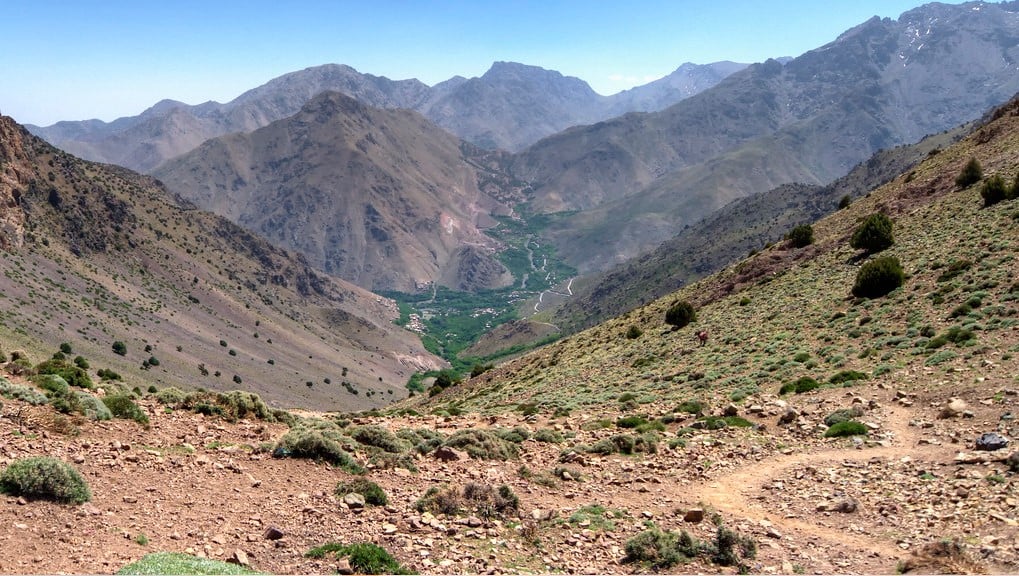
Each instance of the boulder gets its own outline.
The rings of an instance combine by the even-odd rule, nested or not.
[[[1007,447],[1009,442],[1007,438],[995,432],[983,433],[976,441],[976,450],[987,451],[994,451],[1003,449]]]
[[[448,446],[441,446],[433,452],[433,457],[439,460],[448,462],[453,461],[461,461],[469,459],[469,455],[465,452]]]
[[[699,508],[693,508],[686,511],[683,518],[684,521],[690,523],[698,523],[703,521],[705,513],[703,509]]]

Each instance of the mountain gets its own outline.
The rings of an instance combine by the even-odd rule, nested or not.
[[[727,76],[720,84],[657,113],[635,113],[597,124],[569,129],[533,145],[513,159],[512,173],[533,185],[532,208],[540,212],[579,211],[549,233],[563,256],[582,272],[601,270],[650,249],[733,200],[790,183],[825,184],[842,175],[880,149],[908,143],[974,119],[1019,90],[1013,62],[1019,61],[1019,13],[1013,4],[970,3],[959,5],[930,4],[902,14],[898,20],[874,18],[842,34],[837,40],[782,64],[772,59]]]
[[[191,389],[200,386],[216,390],[242,388],[260,393],[275,405],[345,410],[382,406],[403,395],[408,377],[417,370],[440,367],[441,361],[424,350],[415,334],[392,325],[398,314],[395,303],[315,271],[305,259],[275,247],[221,217],[206,213],[171,193],[153,179],[121,168],[82,161],[32,136],[8,117],[0,117],[0,258],[3,262],[0,290],[4,303],[0,332],[9,348],[23,348],[36,363],[45,359],[64,341],[92,361],[92,370],[112,369],[133,386],[140,382]],[[112,351],[116,340],[126,345],[123,356]]]
[[[60,148],[87,159],[125,166],[143,172],[150,172],[165,161],[193,149],[209,138],[236,132],[249,132],[297,113],[304,104],[323,91],[338,91],[373,107],[415,109],[440,126],[479,146],[515,151],[570,126],[604,119],[630,110],[629,105],[656,110],[713,84],[725,72],[742,66],[722,62],[703,66],[685,64],[671,76],[653,83],[643,91],[639,88],[607,98],[594,93],[585,82],[534,66],[497,61],[481,78],[454,77],[430,88],[417,80],[395,80],[361,73],[346,65],[328,64],[286,74],[246,92],[226,104],[211,102],[193,106],[165,99],[135,117],[124,117],[108,123],[97,120],[59,122],[49,127],[27,126],[32,132]]]
[[[597,324],[626,310],[631,310],[677,290],[689,283],[715,272],[770,243],[779,242],[796,225],[811,222],[834,211],[844,198],[854,199],[908,171],[920,162],[974,130],[974,124],[970,123],[955,129],[927,137],[917,143],[880,151],[844,176],[827,185],[786,184],[765,192],[736,200],[696,223],[687,226],[677,235],[653,250],[575,285],[574,294],[554,313],[556,324],[568,333]]]
[[[590,123],[606,117],[607,99],[593,91],[587,83],[577,78],[565,77],[557,72],[510,62],[496,62],[483,76],[459,82],[452,90],[429,99],[417,107],[420,112],[440,126],[468,141],[486,148],[516,151],[544,137],[575,125]]]
[[[280,245],[304,253],[313,265],[369,289],[412,291],[432,281],[467,290],[505,286],[512,281],[510,273],[492,257],[498,244],[483,234],[480,227],[494,223],[488,214],[507,210],[478,188],[478,174],[465,156],[466,145],[413,111],[375,109],[338,92],[326,92],[312,99],[296,115],[247,134],[240,133],[212,139],[190,153],[172,160],[154,173],[174,191],[203,208],[226,217]]]
[[[640,86],[609,96],[611,113],[600,119],[604,119],[622,115],[629,112],[653,112],[665,109],[676,103],[713,87],[730,75],[746,68],[748,64],[725,61],[702,65],[686,62],[667,76]]]

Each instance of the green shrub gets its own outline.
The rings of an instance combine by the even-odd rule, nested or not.
[[[742,536],[723,526],[718,526],[716,536],[712,560],[716,564],[723,566],[743,566],[742,559],[755,559],[757,550],[756,543],[753,539],[747,536]]]
[[[303,423],[292,428],[278,440],[273,450],[273,456],[278,458],[287,457],[321,460],[338,467],[352,474],[361,474],[365,471],[344,448],[344,441],[351,441],[336,426],[325,424]]]
[[[694,400],[690,400],[680,403],[673,411],[678,412],[693,414],[699,414],[703,412],[704,406],[702,402]]]
[[[176,574],[207,575],[236,575],[259,574],[256,572],[243,566],[182,553],[166,552],[158,552],[145,555],[139,560],[120,569],[116,574],[129,575],[147,575]]]
[[[513,443],[502,438],[492,430],[484,429],[469,429],[459,431],[450,436],[444,441],[443,445],[466,451],[472,458],[490,460],[506,460],[515,459],[519,453],[517,446]]]
[[[849,370],[843,370],[834,375],[829,379],[829,383],[833,385],[841,385],[849,382],[853,382],[859,380],[865,380],[870,379],[868,375],[859,371]]]
[[[869,432],[867,428],[864,424],[854,420],[846,420],[830,426],[824,435],[826,438],[865,435]]]
[[[786,236],[793,246],[797,248],[801,248],[809,245],[814,242],[813,230],[811,225],[807,224],[802,224],[793,228]]]
[[[869,253],[879,252],[893,245],[894,241],[893,232],[893,223],[887,216],[881,213],[875,213],[868,216],[864,221],[854,232],[850,241],[850,246],[856,249],[862,249]]]
[[[615,423],[617,427],[622,428],[632,429],[648,422],[647,419],[641,416],[633,415],[619,418]]]
[[[684,531],[679,534],[663,531],[657,527],[652,526],[626,542],[624,547],[626,554],[623,562],[643,564],[654,570],[665,570],[678,564],[688,562],[699,554],[702,548],[689,534]]]
[[[838,209],[844,209],[850,207],[852,200],[849,194],[843,196],[840,200],[838,204]]]
[[[126,355],[127,348],[123,341],[115,341],[112,345],[113,352],[117,354],[122,356]]]
[[[149,425],[149,418],[141,409],[130,395],[125,393],[110,394],[102,399],[103,402],[115,418],[126,419],[133,420],[145,426]]]
[[[452,516],[459,514],[462,501],[463,500],[458,489],[446,486],[434,486],[429,488],[421,498],[416,501],[415,508],[418,512],[425,512],[440,513]]]
[[[628,339],[636,339],[643,335],[643,331],[638,327],[632,324],[626,331],[625,336]]]
[[[429,428],[423,428],[413,429],[405,428],[397,431],[397,436],[412,445],[414,450],[421,454],[426,454],[441,446],[446,437],[440,432]]]
[[[402,453],[410,450],[410,445],[385,428],[375,425],[366,425],[357,427],[350,431],[350,436],[360,444],[377,448],[389,453]]]
[[[84,370],[88,370],[90,367],[90,365],[86,358],[80,355],[79,355],[74,358],[73,362],[76,366]]]
[[[826,426],[831,427],[840,423],[849,421],[863,415],[863,410],[859,407],[852,407],[854,408],[836,410],[827,416],[824,420]]]
[[[1008,186],[1002,176],[996,174],[984,180],[983,185],[980,189],[980,198],[983,198],[983,207],[993,206],[1005,200],[1009,194]]]
[[[34,405],[43,405],[49,402],[48,398],[35,387],[15,384],[4,378],[0,377],[0,395],[9,399],[19,400]]]
[[[957,354],[950,350],[944,350],[933,354],[925,361],[925,366],[935,366],[956,358]]]
[[[979,162],[975,157],[971,157],[955,180],[956,186],[960,189],[966,188],[980,181],[983,177],[983,173],[982,168]]]
[[[35,374],[48,374],[60,376],[68,385],[85,389],[94,389],[94,385],[86,371],[79,367],[66,361],[51,359],[37,365],[35,368]]]
[[[800,377],[797,381],[787,383],[782,386],[779,391],[780,396],[790,393],[794,393],[798,394],[805,393],[818,388],[820,385],[817,381],[810,377]]]
[[[499,438],[515,444],[519,444],[530,438],[530,431],[526,428],[522,426],[516,426],[511,429],[501,427],[493,429],[493,431]]]
[[[172,408],[176,408],[182,405],[187,397],[187,393],[180,389],[172,386],[158,391],[155,395],[156,400],[161,404]]]
[[[937,277],[936,282],[941,283],[946,282],[962,274],[972,266],[972,262],[968,260],[956,260],[951,262],[943,272]]]
[[[517,511],[519,504],[519,499],[508,485],[501,485],[497,489],[488,484],[471,482],[464,486],[462,497],[464,504],[471,507],[478,515],[487,518],[504,516],[508,513]]]
[[[533,436],[533,439],[538,442],[558,444],[564,442],[564,436],[557,430],[550,428],[541,428],[536,431]]]
[[[369,543],[358,543],[347,545],[336,543],[329,543],[313,549],[306,553],[307,558],[323,558],[328,554],[334,554],[337,558],[346,557],[354,573],[371,575],[378,574],[411,574],[415,573],[403,566],[383,548],[377,545]]]
[[[32,499],[47,499],[59,502],[79,504],[91,500],[91,492],[85,481],[73,466],[57,459],[49,457],[31,457],[13,461],[0,475],[0,492]]]
[[[902,285],[904,281],[904,273],[898,259],[890,256],[876,258],[864,264],[858,272],[852,291],[853,295],[859,297],[875,298],[884,296]]]
[[[100,399],[86,391],[75,390],[73,394],[79,412],[88,418],[95,421],[105,421],[113,418],[113,414],[105,404]]]
[[[385,506],[388,502],[388,498],[384,490],[375,482],[362,478],[357,478],[349,481],[342,481],[337,484],[334,493],[337,497],[341,498],[351,493],[356,493],[363,496],[367,504],[377,506]]]
[[[69,391],[69,385],[63,378],[55,374],[37,374],[30,379],[40,388],[46,391],[47,395],[51,397],[62,397],[67,395]]]
[[[694,307],[688,301],[681,301],[674,304],[667,310],[665,318],[666,323],[677,328],[681,328],[696,320],[696,313]]]

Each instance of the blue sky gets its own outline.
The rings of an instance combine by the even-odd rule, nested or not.
[[[581,78],[602,94],[610,94],[668,74],[684,62],[706,63],[722,60],[757,62],[772,57],[798,55],[835,39],[839,33],[875,15],[892,18],[923,3],[919,0],[786,0],[767,2],[759,0],[565,0],[467,1],[409,0],[305,1],[3,0],[4,61],[0,75],[0,112],[24,123],[47,125],[59,120],[103,119],[135,115],[164,97],[195,104],[210,100],[224,102],[283,73],[327,63],[347,64],[362,72],[396,79],[417,78],[431,86],[454,75],[481,76],[494,61],[504,60],[536,65]]]

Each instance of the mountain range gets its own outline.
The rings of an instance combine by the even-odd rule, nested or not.
[[[495,217],[519,218],[568,265],[587,276],[649,252],[738,200],[777,189],[800,206],[830,206],[813,195],[877,151],[909,143],[970,121],[1019,90],[1019,3],[928,4],[893,19],[872,18],[819,48],[792,59],[771,60],[746,67],[731,63],[679,68],[671,77],[606,99],[579,80],[531,66],[497,62],[482,78],[454,78],[430,88],[415,80],[393,81],[332,64],[282,76],[225,104],[207,103],[193,108],[164,101],[137,117],[109,123],[63,123],[37,131],[91,145],[117,142],[180,195],[306,255],[315,266],[371,289],[415,290],[431,282],[466,290],[505,287],[512,281],[499,253],[505,246],[484,233]],[[710,258],[689,257],[682,266],[701,275],[735,253],[731,247],[695,245],[716,254]],[[482,146],[447,136],[433,124],[458,132]],[[782,222],[804,213],[763,210]],[[666,108],[597,120],[625,110],[651,109],[676,102]],[[521,136],[520,143],[506,143],[507,135]],[[340,86],[339,93],[320,92],[328,86]],[[202,140],[231,129],[238,132]],[[601,304],[584,310],[613,309]]]
[[[117,164],[147,173],[169,159],[187,152],[210,138],[236,132],[249,132],[297,113],[310,99],[324,91],[338,91],[374,107],[415,109],[439,126],[468,141],[483,147],[517,150],[570,126],[606,119],[628,111],[659,110],[711,86],[746,64],[720,62],[704,65],[684,64],[671,74],[657,81],[608,97],[597,94],[584,81],[538,67],[508,62],[496,62],[482,77],[469,79],[458,76],[430,87],[417,80],[395,80],[358,72],[347,65],[329,64],[286,74],[244,93],[226,104],[211,102],[195,105],[165,99],[136,116],[120,118],[108,123],[97,120],[59,122],[48,127],[26,126],[30,131],[63,149],[88,160]]]

